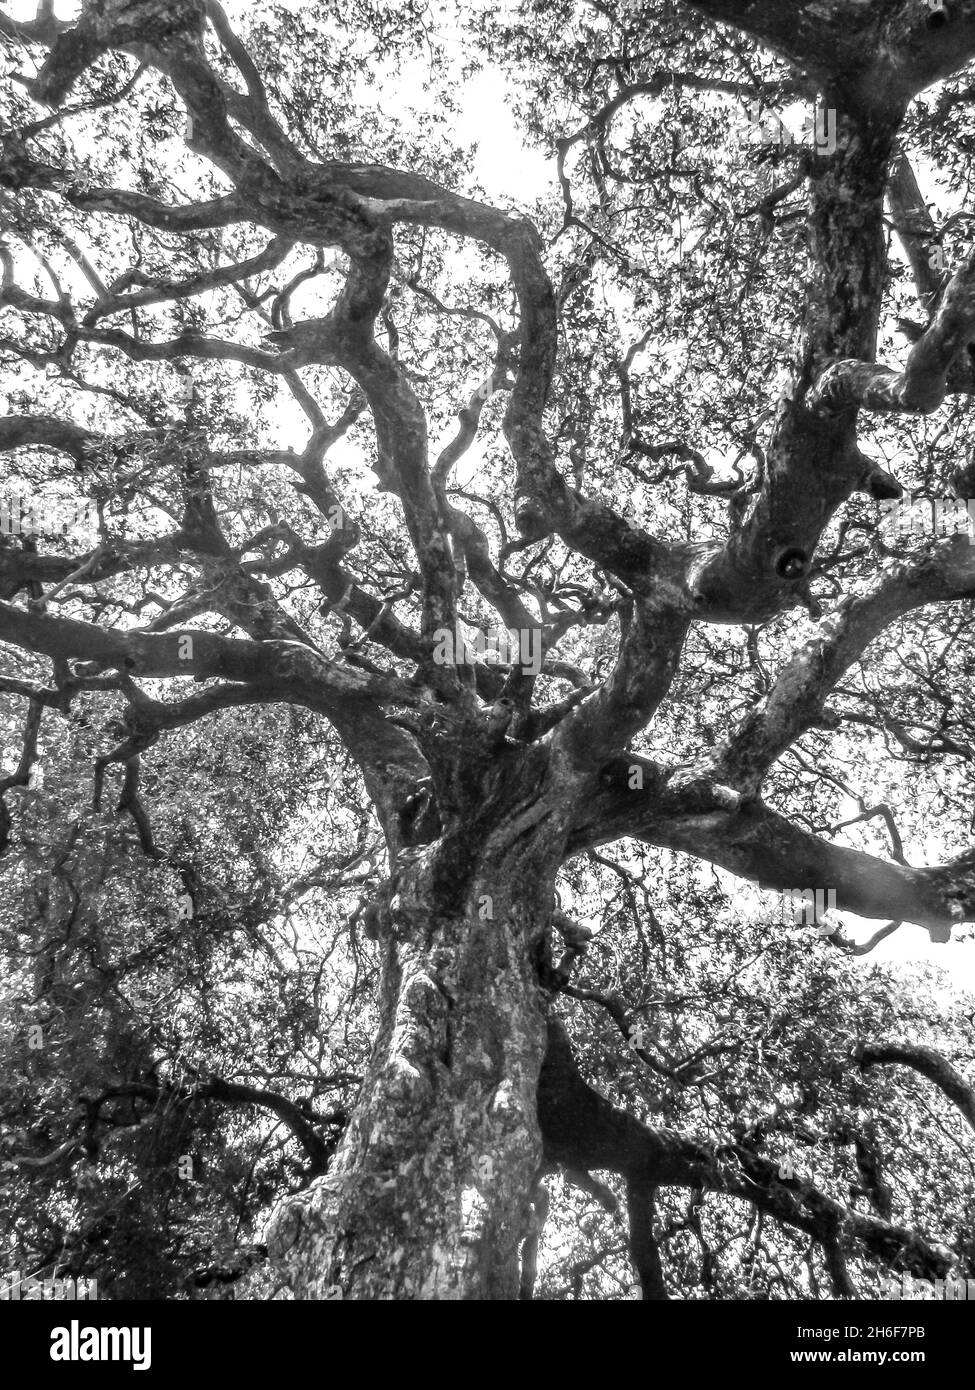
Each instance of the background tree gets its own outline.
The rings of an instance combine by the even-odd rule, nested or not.
[[[13,1259],[96,1274],[115,1296],[166,1296],[246,1279],[261,1296],[463,1298],[869,1294],[887,1272],[973,1275],[970,1047],[964,1016],[937,980],[912,992],[884,969],[865,970],[839,919],[794,924],[706,866],[775,891],[833,891],[838,909],[949,940],[975,918],[970,798],[972,544],[898,534],[881,507],[903,493],[973,493],[963,431],[975,314],[961,212],[940,227],[920,194],[913,164],[964,205],[971,175],[965,65],[975,52],[975,3],[735,3],[543,6],[455,15],[460,64],[419,6],[253,10],[240,36],[213,0],[101,0],[73,17],[0,18],[8,62],[0,184],[3,350],[8,408],[0,429],[11,493],[92,500],[92,518],[58,535],[45,519],[0,539],[3,716],[13,750],[0,783],[6,953],[3,1210]],[[559,198],[505,211],[483,198],[451,133],[459,80],[486,60],[508,69],[525,131],[557,160]],[[821,112],[806,144],[749,140],[742,105]],[[416,81],[419,55],[435,104],[404,119],[367,94]]]

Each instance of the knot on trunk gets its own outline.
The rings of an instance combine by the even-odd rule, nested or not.
[[[521,495],[515,499],[515,522],[519,533],[525,541],[539,540],[551,534],[553,528],[547,507],[538,497]]]

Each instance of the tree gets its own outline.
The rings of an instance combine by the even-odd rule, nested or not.
[[[296,1298],[530,1298],[553,1168],[601,1204],[611,1225],[625,1189],[628,1228],[622,1243],[592,1227],[567,1289],[598,1265],[604,1294],[630,1259],[644,1297],[765,1289],[868,1291],[883,1272],[972,1276],[972,1183],[932,1210],[914,1140],[879,1114],[897,1078],[911,1115],[974,1123],[960,1020],[927,997],[926,1041],[893,1038],[887,1017],[916,1026],[920,1005],[890,976],[856,967],[858,948],[822,908],[923,927],[940,943],[975,919],[975,868],[963,777],[972,759],[970,604],[975,556],[969,537],[891,533],[905,487],[945,504],[975,491],[959,439],[972,377],[975,265],[922,201],[914,164],[963,193],[971,178],[964,70],[975,51],[975,2],[719,0],[617,6],[557,3],[459,16],[468,49],[510,69],[526,133],[556,155],[561,205],[542,195],[528,216],[480,198],[449,129],[456,98],[448,62],[419,5],[256,11],[245,44],[216,0],[90,0],[75,20],[0,18],[10,55],[1,163],[7,403],[0,440],[27,500],[0,538],[0,640],[25,666],[0,682],[22,721],[20,756],[0,785],[0,843],[23,881],[33,983],[9,1015],[18,1040],[38,1005],[100,1058],[97,1093],[70,1100],[66,1047],[39,1078],[17,1040],[5,1106],[23,1119],[10,1170],[94,1160],[113,1129],[112,1182],[140,1163],[170,1164],[196,1126],[228,1185],[254,1132],[213,1128],[215,1107],[273,1114],[289,1136],[248,1210],[278,1192],[265,1248]],[[277,1087],[234,1081],[199,1060],[247,1056],[220,1037],[238,971],[250,1008],[274,988],[296,1039],[321,1030],[320,990],[308,1015],[303,943],[278,960],[264,930],[300,892],[347,890],[356,864],[369,886],[346,919],[322,906],[331,951],[342,927],[380,969],[344,1001],[363,1028],[360,1071],[327,1073],[343,1097],[329,1114]],[[304,767],[329,736],[349,761],[340,834],[358,826],[352,858],[289,875],[287,817],[321,804]],[[117,982],[148,968],[150,980],[218,1003],[188,1062],[142,998],[120,1012]],[[364,103],[363,86],[420,53],[442,105],[405,126]],[[79,809],[84,747],[63,746],[55,794],[31,784],[41,729],[100,718],[91,810]],[[724,891],[673,853],[796,899],[801,919],[751,920],[729,938]],[[173,1214],[162,1187],[149,1211],[193,1262],[234,1240],[221,1205]],[[213,740],[227,740],[201,833],[180,783]],[[804,139],[769,138],[763,110],[806,107]],[[264,761],[267,787],[234,791],[236,740]],[[90,953],[79,1004],[58,973],[81,934]],[[914,868],[906,853],[935,815],[943,864]],[[104,806],[115,775],[143,865]],[[770,1276],[769,1229],[806,1270]],[[92,515],[51,521],[54,489]],[[139,911],[159,926],[148,957],[136,951]],[[766,974],[740,980],[755,945]],[[803,1147],[826,1146],[815,1182]],[[107,881],[132,900],[105,906]]]

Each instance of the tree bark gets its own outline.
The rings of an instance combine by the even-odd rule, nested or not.
[[[537,955],[552,908],[552,888],[561,839],[548,826],[524,839],[524,816],[482,843],[476,862],[462,864],[462,841],[442,841],[422,851],[394,877],[380,918],[385,947],[376,1042],[356,1109],[330,1171],[301,1193],[282,1202],[271,1218],[267,1245],[297,1299],[514,1300],[519,1298],[521,1245],[530,1228],[530,1198],[543,1159],[535,1093],[547,1037]]]

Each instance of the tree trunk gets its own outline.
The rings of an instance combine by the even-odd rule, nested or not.
[[[550,818],[531,812],[510,818],[508,830],[480,837],[472,825],[465,834],[413,853],[408,866],[393,876],[381,930],[385,943],[377,1039],[356,1108],[330,1171],[276,1209],[267,1232],[269,1248],[295,1298],[516,1300],[519,1296],[519,1250],[530,1220],[529,1196],[543,1157],[535,1094],[547,1036],[537,966],[539,946],[552,910],[552,889],[562,841]]]

